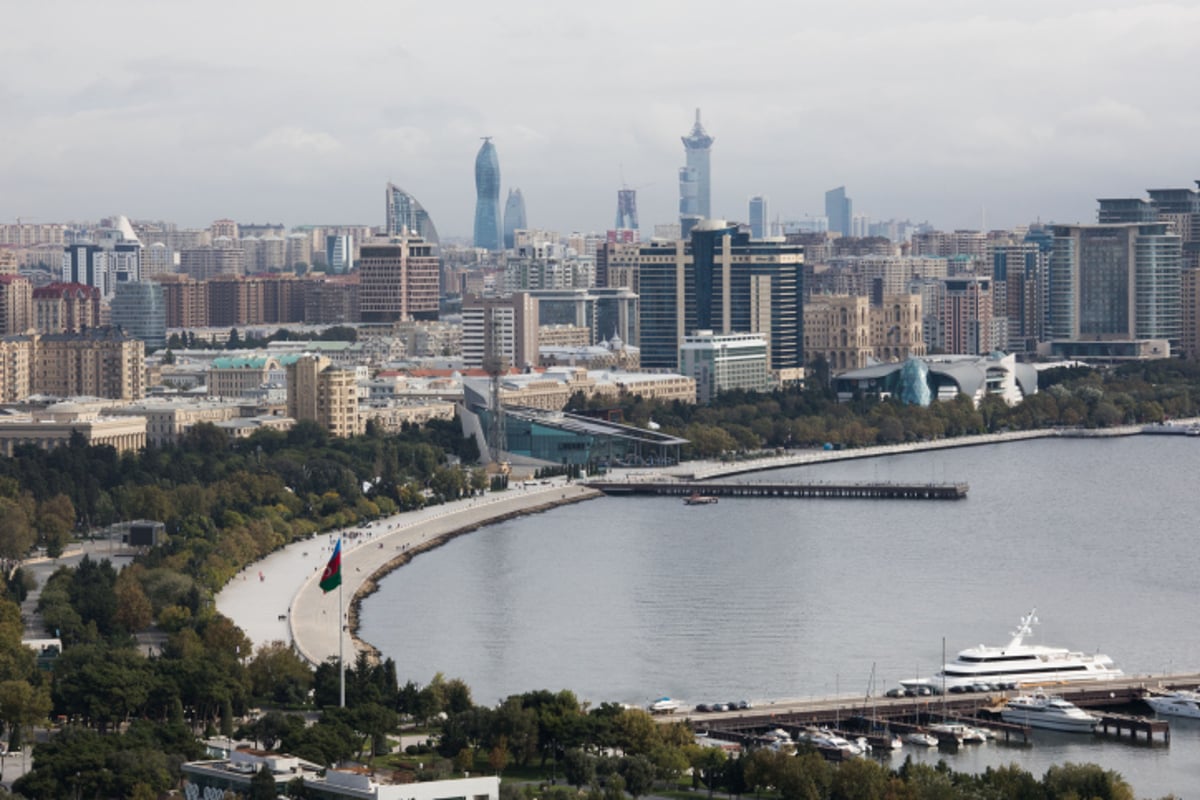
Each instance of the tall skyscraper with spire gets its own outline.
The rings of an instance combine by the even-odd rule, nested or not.
[[[618,191],[618,198],[615,229],[620,230],[638,230],[639,226],[638,221],[636,197],[636,189],[623,188]]]
[[[711,213],[710,150],[715,138],[708,135],[701,124],[700,111],[697,108],[694,126],[689,135],[682,138],[686,154],[686,166],[680,169],[680,219],[682,236],[686,239],[692,227],[701,219],[709,218]]]
[[[477,155],[475,163],[475,180],[477,195],[474,228],[474,246],[492,251],[500,250],[502,246],[500,209],[499,205],[500,171],[496,149],[489,137],[484,137],[484,142]]]
[[[503,236],[505,250],[514,248],[515,230],[526,229],[527,225],[525,204],[522,192],[519,188],[509,190],[505,206],[503,222]]]

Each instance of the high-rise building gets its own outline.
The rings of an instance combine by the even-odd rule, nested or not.
[[[477,155],[475,162],[475,180],[477,196],[474,227],[474,247],[498,252],[502,247],[500,206],[499,208],[500,172],[497,152],[490,137],[484,137],[484,142]]]
[[[846,196],[846,191],[843,185],[825,192],[825,212],[828,222],[828,230],[844,236],[850,236],[852,232],[852,200]]]
[[[527,229],[526,212],[523,194],[519,188],[510,189],[506,200],[503,221],[504,249],[514,249],[514,234],[516,230]]]
[[[33,326],[32,285],[27,278],[16,275],[0,275],[0,334],[4,335],[25,333]]]
[[[437,319],[438,311],[440,270],[438,257],[433,253],[433,245],[418,237],[394,237],[389,240],[376,240],[362,245],[360,249],[359,274],[359,304],[361,320],[365,322],[388,322]]]
[[[690,241],[653,242],[640,248],[638,274],[641,362],[644,369],[677,369],[680,346],[685,336],[701,328],[719,333],[760,333],[768,342],[770,368],[782,375],[800,368],[803,362],[803,247],[751,239],[749,234],[721,220],[708,220],[695,227]]]
[[[1182,239],[1167,222],[1093,225],[1070,225],[1052,226],[1054,236],[1049,264],[1048,335],[1055,340],[1170,340],[1173,350],[1179,347],[1182,331],[1181,286]]]
[[[976,276],[948,278],[944,280],[945,287],[940,312],[944,351],[952,354],[985,355],[998,346],[993,340],[993,306],[990,279]]]
[[[707,134],[701,123],[700,110],[697,108],[693,127],[689,134],[681,138],[686,154],[686,166],[679,169],[680,195],[680,216],[683,236],[687,237],[696,220],[709,218],[711,214],[711,189],[710,150],[715,139]]]
[[[499,366],[521,369],[538,364],[538,302],[529,293],[516,293],[502,298],[484,298],[473,295],[464,296],[462,314],[462,350],[464,367],[472,368],[485,368],[490,362]]]
[[[994,318],[1003,321],[1006,331],[1003,342],[998,342],[997,346],[1009,353],[1034,353],[1038,342],[1044,338],[1045,291],[1049,256],[1047,251],[1031,240],[1019,243],[995,244],[989,247],[991,269]]]
[[[434,246],[441,244],[438,234],[431,218],[421,204],[410,194],[392,183],[388,183],[386,189],[386,236],[418,236]]]
[[[163,287],[165,316],[165,324],[167,328],[182,328],[186,329],[209,326],[209,301],[207,284],[184,275],[161,275],[154,280]]]
[[[637,231],[639,228],[636,195],[636,189],[623,188],[618,191],[618,197],[615,227],[616,231],[627,230]]]
[[[166,309],[162,285],[154,280],[118,284],[111,306],[111,323],[144,343],[146,351],[151,352],[166,347]]]
[[[326,269],[329,274],[346,274],[353,268],[354,238],[351,234],[328,234],[325,240]]]
[[[115,291],[116,285],[121,282],[140,280],[140,268],[142,245],[136,238],[126,238],[120,230],[110,231],[97,242],[81,242],[65,246],[62,262],[61,281],[69,283],[80,283],[97,287],[103,299],[110,299]],[[128,236],[133,236],[131,228]]]
[[[761,239],[769,235],[768,199],[764,196],[755,196],[749,200],[749,222],[751,229],[752,238]]]

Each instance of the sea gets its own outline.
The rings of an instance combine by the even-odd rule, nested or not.
[[[1200,672],[1200,564],[1195,533],[1200,514],[1200,440],[1190,436],[1045,439],[826,463],[740,476],[743,481],[825,481],[968,482],[964,500],[721,499],[717,505],[684,506],[678,498],[607,497],[489,526],[432,551],[384,578],[362,607],[360,635],[396,661],[400,679],[425,684],[437,673],[466,680],[477,703],[492,704],[524,690],[568,688],[592,704],[609,701],[642,705],[665,695],[689,704],[747,700],[758,707],[788,699],[839,696],[857,704],[909,677],[928,676],[957,651],[977,644],[1004,645],[1023,614],[1037,609],[1033,642],[1110,655],[1121,669],[1152,684],[1166,673]],[[1040,776],[1050,765],[1067,761],[1099,763],[1124,775],[1140,798],[1200,792],[1200,723],[1173,720],[1170,745],[1037,732],[1032,746],[985,745],[961,748],[957,755],[905,749],[900,753],[970,771],[1014,762]]]

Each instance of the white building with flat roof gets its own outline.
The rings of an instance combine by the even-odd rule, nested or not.
[[[710,330],[701,330],[690,336],[686,336],[680,348],[680,373],[695,379],[697,403],[708,404],[721,392],[737,389],[759,392],[768,391],[771,385],[768,344],[765,338],[759,334],[739,333],[717,334]]]

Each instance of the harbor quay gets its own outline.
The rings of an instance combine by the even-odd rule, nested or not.
[[[984,694],[952,695],[924,695],[912,697],[838,696],[792,700],[760,701],[745,709],[713,712],[699,712],[685,709],[669,714],[654,714],[656,720],[663,723],[685,720],[696,730],[712,737],[742,743],[754,742],[763,732],[780,728],[793,733],[808,728],[827,728],[855,735],[870,734],[886,728],[889,734],[904,734],[940,722],[958,722],[989,729],[998,738],[1010,742],[1029,743],[1031,734],[1029,726],[1002,722],[998,709],[1017,692],[993,692]],[[1037,688],[1094,713],[1100,720],[1095,733],[1126,738],[1131,742],[1170,744],[1170,730],[1168,721],[1128,711],[1141,709],[1140,702],[1151,694],[1200,685],[1200,672],[1169,675],[1141,676],[1101,681],[1076,681]]]

